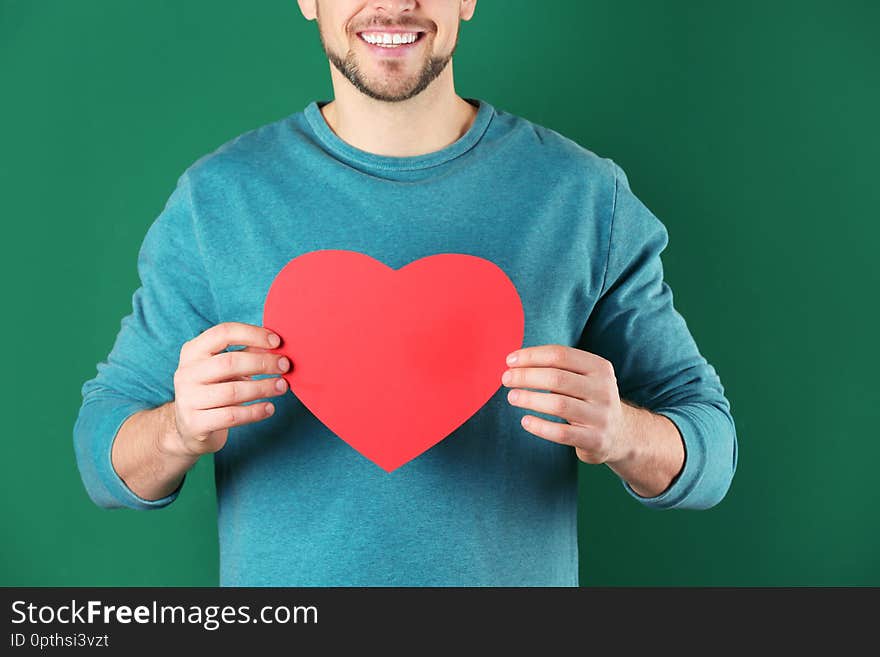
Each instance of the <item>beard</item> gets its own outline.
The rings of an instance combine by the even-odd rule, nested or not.
[[[394,75],[407,64],[390,58],[384,61],[382,65],[388,72],[386,79],[376,80],[365,75],[359,66],[357,54],[350,48],[343,56],[327,47],[323,38],[319,24],[319,37],[326,56],[333,66],[361,92],[374,99],[387,102],[398,102],[407,100],[421,93],[445,69],[452,57],[457,45],[458,35],[449,53],[442,56],[427,56],[424,61],[418,74],[404,78]]]

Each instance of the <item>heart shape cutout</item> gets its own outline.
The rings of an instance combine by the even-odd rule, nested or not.
[[[282,344],[271,352],[288,356],[293,367],[283,375],[296,397],[337,436],[386,472],[391,472],[433,447],[474,415],[500,387],[507,354],[521,347],[524,334],[524,310],[515,286],[499,266],[481,257],[454,253],[437,254],[418,259],[397,270],[365,254],[347,250],[319,250],[303,254],[289,261],[272,282],[264,304],[263,325],[281,336]]]

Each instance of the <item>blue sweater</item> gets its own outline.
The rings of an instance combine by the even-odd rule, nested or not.
[[[505,270],[521,296],[525,317],[524,345],[566,344],[600,355],[613,363],[622,398],[667,416],[679,429],[687,449],[684,470],[666,491],[654,498],[641,498],[623,481],[622,490],[647,507],[703,509],[717,504],[728,491],[736,465],[736,429],[718,375],[700,352],[664,281],[660,256],[668,241],[667,229],[632,192],[622,168],[556,132],[475,99],[467,99],[480,109],[467,133],[440,151],[409,157],[380,156],[357,149],[340,139],[325,123],[316,100],[300,111],[236,137],[190,165],[144,238],[137,260],[140,283],[109,355],[82,389],[83,401],[73,432],[77,463],[86,489],[94,503],[107,508],[159,509],[175,501],[183,485],[167,497],[152,501],[135,496],[110,465],[114,435],[128,416],[174,399],[173,378],[182,344],[211,326],[227,320],[262,325],[263,302],[274,277],[293,257],[318,249],[346,249],[368,254],[395,269],[434,253],[465,253],[486,258]],[[519,425],[525,410],[509,404],[504,387],[443,442],[388,474],[328,430],[291,392],[273,399],[277,411],[268,419],[232,429],[225,447],[215,454],[221,586],[388,585],[574,585],[578,584],[577,491],[578,460],[573,449],[536,437]]]

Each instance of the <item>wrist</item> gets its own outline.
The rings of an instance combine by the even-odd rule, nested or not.
[[[622,458],[605,463],[632,488],[641,497],[655,497],[669,488],[682,471],[685,457],[685,452],[683,439],[675,424],[665,416],[639,407],[630,406],[627,412],[628,421]]]
[[[183,441],[177,429],[174,403],[173,401],[163,405],[158,409],[159,419],[155,445],[157,452],[167,459],[185,464],[187,468],[193,466],[200,456],[190,453],[185,447]]]
[[[614,470],[626,470],[629,465],[638,461],[642,446],[639,442],[640,434],[637,428],[643,419],[640,415],[649,412],[621,400],[621,413],[614,441],[615,446],[611,454],[605,463]]]

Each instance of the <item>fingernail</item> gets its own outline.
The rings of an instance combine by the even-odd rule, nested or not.
[[[270,334],[268,337],[268,341],[271,347],[277,347],[280,343],[280,338],[279,336],[274,334]]]
[[[286,387],[286,383],[285,379],[279,377],[275,385],[276,389],[280,392],[281,392],[285,391]]]
[[[279,368],[283,371],[287,370],[289,366],[289,360],[285,357],[283,357],[279,359],[278,364]]]
[[[505,385],[506,384],[510,383],[512,376],[511,372],[508,370],[509,371],[505,371],[502,377],[502,381]]]
[[[511,354],[507,356],[506,362],[509,364],[513,364],[517,361],[517,357],[516,353],[511,353]]]

